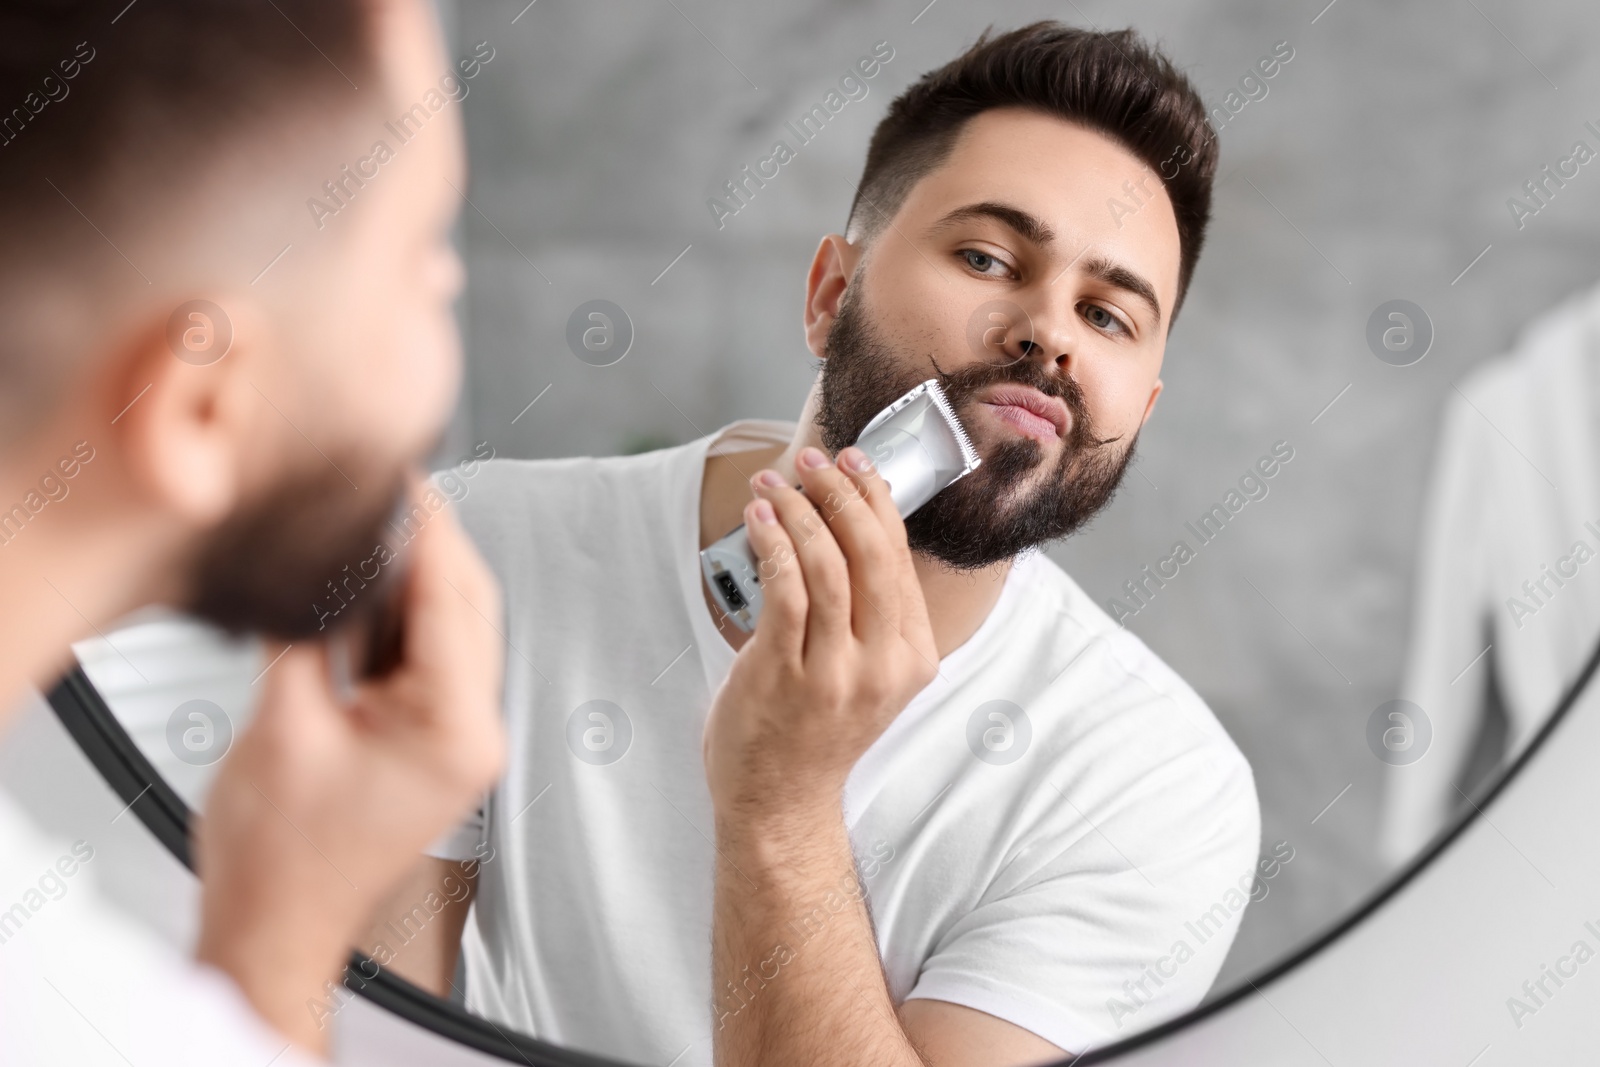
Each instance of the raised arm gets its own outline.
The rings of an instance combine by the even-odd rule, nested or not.
[[[379,901],[389,898],[429,843],[464,816],[500,773],[505,753],[499,706],[504,648],[492,621],[500,616],[499,588],[450,511],[440,512],[416,537],[404,598],[404,646],[401,664],[383,678],[362,684],[347,702],[331,686],[326,649],[316,644],[290,647],[264,676],[268,689],[256,719],[225,759],[200,821],[197,845],[203,888],[199,958],[228,972],[262,1017],[298,1046],[323,1054],[328,1045],[326,998]]]
[[[936,672],[937,652],[901,520],[882,481],[858,449],[850,448],[833,465],[816,449],[803,450],[798,465],[806,496],[778,477],[754,482],[757,498],[744,510],[751,543],[760,558],[765,605],[755,634],[739,656],[707,719],[704,755],[716,819],[717,852],[713,929],[714,1053],[719,1067],[784,1067],[824,1063],[841,1067],[953,1067],[1032,1064],[1062,1057],[1060,1048],[1010,1023],[958,1005],[918,1000],[899,1007],[891,999],[843,817],[842,788],[855,762]],[[803,944],[792,944],[796,928],[813,932]]]

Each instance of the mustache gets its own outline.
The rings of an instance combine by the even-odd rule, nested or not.
[[[1047,396],[1062,400],[1072,414],[1071,444],[1077,449],[1098,448],[1114,443],[1122,437],[1099,438],[1095,435],[1083,390],[1071,375],[1048,374],[1035,360],[1021,359],[1009,364],[980,363],[948,372],[940,367],[935,356],[930,353],[929,360],[953,406],[960,410],[978,391],[998,383],[1017,384],[1033,388]]]

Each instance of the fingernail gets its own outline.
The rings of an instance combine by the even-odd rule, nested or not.
[[[854,446],[850,446],[840,453],[840,461],[851,469],[863,473],[871,468],[871,461],[864,451]]]
[[[784,481],[783,477],[775,471],[770,469],[767,469],[760,472],[757,476],[757,481],[764,486],[776,488],[783,485]]]
[[[751,509],[754,520],[759,523],[768,524],[775,522],[775,512],[771,503],[765,499],[757,499]]]
[[[812,469],[818,469],[828,464],[828,460],[821,450],[807,445],[799,455],[799,461],[802,466]]]

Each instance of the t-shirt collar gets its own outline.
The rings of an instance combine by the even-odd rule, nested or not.
[[[682,450],[682,466],[674,473],[671,498],[676,501],[671,534],[673,554],[693,637],[705,675],[708,692],[715,693],[731,669],[736,652],[718,629],[705,602],[699,563],[700,506],[705,462],[713,446],[728,454],[790,442],[797,425],[791,421],[750,419],[736,421],[687,445]],[[941,692],[967,669],[969,659],[977,657],[1016,608],[1029,585],[1026,575],[1037,562],[1035,552],[1029,551],[1016,558],[994,608],[968,640],[941,659],[939,677],[912,702],[914,707]]]

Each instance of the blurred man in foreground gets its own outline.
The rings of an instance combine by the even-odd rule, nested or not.
[[[503,745],[496,709],[501,668],[498,589],[452,517],[411,472],[427,456],[456,398],[461,358],[450,309],[462,271],[447,239],[464,183],[460,127],[447,91],[460,80],[422,0],[288,0],[246,5],[215,1],[10,3],[0,15],[0,298],[5,326],[0,352],[0,715],[70,666],[68,646],[143,604],[173,604],[237,631],[262,631],[290,643],[265,675],[259,717],[223,763],[198,830],[197,855],[205,887],[197,964],[180,959],[106,910],[88,887],[34,908],[42,873],[65,876],[93,852],[48,841],[8,798],[0,797],[0,908],[12,907],[0,956],[0,1062],[289,1063],[327,1050],[328,1026],[309,1006],[336,979],[365,916],[427,843],[467,809],[500,769]],[[361,591],[356,619],[394,589],[405,630],[399,664],[378,678],[336,691],[313,606],[346,564],[371,557],[391,513],[408,493],[427,518],[399,561]]]

